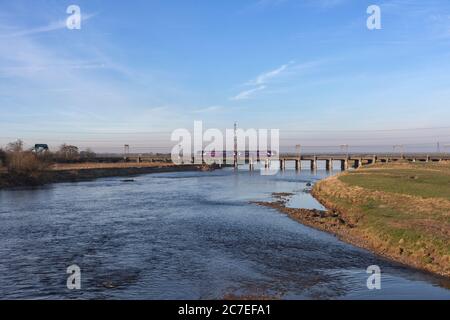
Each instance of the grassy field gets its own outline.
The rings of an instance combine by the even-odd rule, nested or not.
[[[425,164],[411,164],[404,168],[403,165],[391,165],[388,167],[370,168],[351,172],[347,175],[340,177],[340,180],[347,184],[380,191],[396,193],[428,198],[444,198],[450,200],[450,165]]]
[[[338,212],[349,227],[348,230],[339,230],[338,234],[350,237],[360,245],[402,262],[450,277],[450,163],[419,163],[415,164],[399,163],[370,166],[329,178],[318,183],[312,192],[327,208]]]

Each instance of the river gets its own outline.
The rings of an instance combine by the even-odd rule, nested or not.
[[[0,299],[219,299],[225,297],[258,296],[286,299],[450,299],[449,281],[426,273],[402,266],[340,241],[333,236],[304,226],[275,210],[250,204],[252,200],[271,200],[271,192],[296,192],[290,205],[298,207],[321,208],[319,204],[304,190],[306,183],[316,181],[328,175],[325,171],[310,172],[289,170],[274,176],[261,176],[258,171],[252,173],[242,170],[223,169],[212,172],[182,172],[142,175],[134,178],[135,182],[124,182],[122,178],[105,178],[87,182],[55,184],[43,187],[0,191]],[[366,267],[377,264],[381,269],[381,290],[369,290],[366,285],[367,278]],[[66,268],[74,263],[81,268],[81,290],[68,290]]]

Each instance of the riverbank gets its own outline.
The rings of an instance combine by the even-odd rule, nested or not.
[[[303,224],[334,234],[344,241],[366,249],[404,264],[450,278],[450,163],[420,163],[414,164],[400,163],[371,166],[333,176],[318,182],[312,190],[312,194],[320,203],[326,207],[326,211],[290,208],[286,207],[290,194],[274,194],[274,202],[258,202],[257,204],[275,208]]]
[[[5,188],[21,187],[26,186],[37,186],[51,183],[87,181],[99,178],[110,177],[129,177],[144,174],[170,172],[191,171],[203,171],[214,170],[216,166],[196,165],[177,165],[170,163],[82,163],[80,164],[59,164],[53,165],[47,170],[38,174],[11,174],[4,171],[0,173],[0,189]]]

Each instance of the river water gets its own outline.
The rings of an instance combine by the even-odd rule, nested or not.
[[[310,208],[321,207],[308,193],[303,192],[307,183],[316,181],[328,174],[324,171],[295,173],[292,169],[274,176],[261,176],[258,171],[252,173],[242,170],[223,169],[213,172],[184,172],[144,175],[136,177],[134,182],[124,182],[122,178],[106,178],[88,182],[56,184],[38,188],[0,191],[0,298],[55,299],[217,299],[225,297],[253,296],[292,299],[450,299],[449,281],[393,263],[366,251],[344,243],[330,235],[304,226],[273,209],[257,206],[248,202],[255,200],[271,200],[271,192],[292,192],[296,194],[289,205]],[[367,278],[366,267],[377,264],[381,269],[381,290],[369,290],[366,285]],[[81,290],[68,290],[66,268],[74,263],[81,268]]]

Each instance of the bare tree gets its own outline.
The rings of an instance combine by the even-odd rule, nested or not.
[[[79,158],[79,154],[78,147],[71,145],[70,145],[65,144],[61,145],[58,152],[58,156],[64,160],[70,161],[72,160],[76,160]]]
[[[6,150],[9,152],[22,152],[23,150],[23,141],[20,139],[19,139],[14,142],[11,142],[7,144]]]
[[[80,152],[80,157],[83,159],[88,160],[92,160],[96,158],[96,153],[91,150],[93,149],[88,148],[84,151]]]

